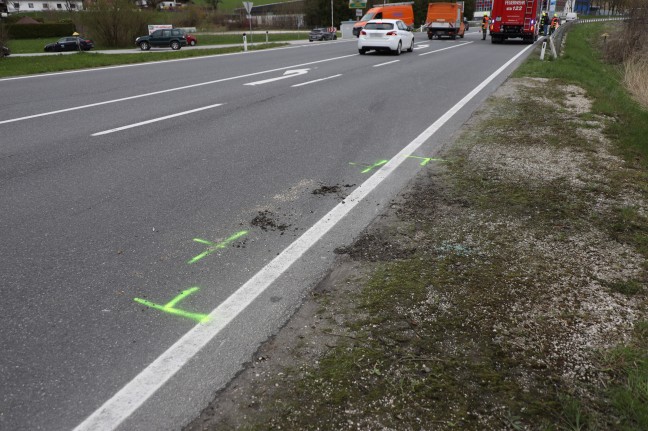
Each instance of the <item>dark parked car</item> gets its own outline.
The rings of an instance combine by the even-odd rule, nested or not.
[[[7,47],[3,45],[0,45],[0,57],[6,57],[10,55],[10,49]]]
[[[74,36],[69,37],[64,37],[60,39],[56,42],[48,44],[44,47],[45,52],[79,51],[80,50],[87,51],[93,48],[94,44],[92,40]]]
[[[175,50],[179,50],[182,46],[187,46],[188,42],[184,31],[177,29],[159,29],[146,36],[141,36],[136,39],[135,44],[140,47],[140,49],[144,51],[148,50],[152,47],[169,47]]]
[[[309,42],[315,41],[322,40],[336,40],[337,38],[336,32],[326,28],[314,28],[309,34]]]

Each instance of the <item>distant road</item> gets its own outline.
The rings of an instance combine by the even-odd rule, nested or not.
[[[418,33],[415,52],[398,55],[358,55],[355,42],[306,43],[277,49],[34,76],[0,79],[0,237],[1,286],[0,429],[22,430],[116,429],[129,430],[177,429],[192,419],[252,356],[258,345],[277,330],[334,263],[336,247],[348,245],[418,171],[443,162],[430,160],[477,106],[503,81],[514,66],[502,68],[529,45],[516,44],[493,45],[470,32],[465,39],[429,41]]]

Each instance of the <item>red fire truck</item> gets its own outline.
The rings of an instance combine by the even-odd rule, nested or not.
[[[511,38],[521,38],[528,43],[532,43],[537,40],[538,34],[540,11],[541,4],[539,0],[494,0],[490,17],[491,21],[490,27],[491,43],[501,43],[505,40]]]

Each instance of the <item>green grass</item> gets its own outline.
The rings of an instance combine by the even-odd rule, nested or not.
[[[224,48],[197,50],[187,50],[159,52],[145,52],[134,54],[103,54],[83,52],[69,55],[63,55],[28,57],[10,57],[0,60],[0,77],[5,77],[44,73],[48,73],[80,69],[129,64],[152,62],[164,60],[198,57],[218,54],[242,52],[242,47],[230,47]],[[248,47],[249,50],[259,50],[282,46],[282,44],[272,43]]]
[[[223,2],[218,5],[218,11],[226,12],[230,12],[238,8],[243,8],[242,0],[223,0]],[[285,2],[291,0],[254,0],[253,5],[254,7],[268,4]],[[207,7],[208,3],[203,0],[194,0],[193,3],[199,5]]]

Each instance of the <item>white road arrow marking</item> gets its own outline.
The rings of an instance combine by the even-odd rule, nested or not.
[[[265,80],[248,83],[244,84],[245,85],[253,86],[260,85],[276,81],[294,77],[306,74],[311,69],[303,69],[289,70],[285,71],[283,76],[278,77]]]

